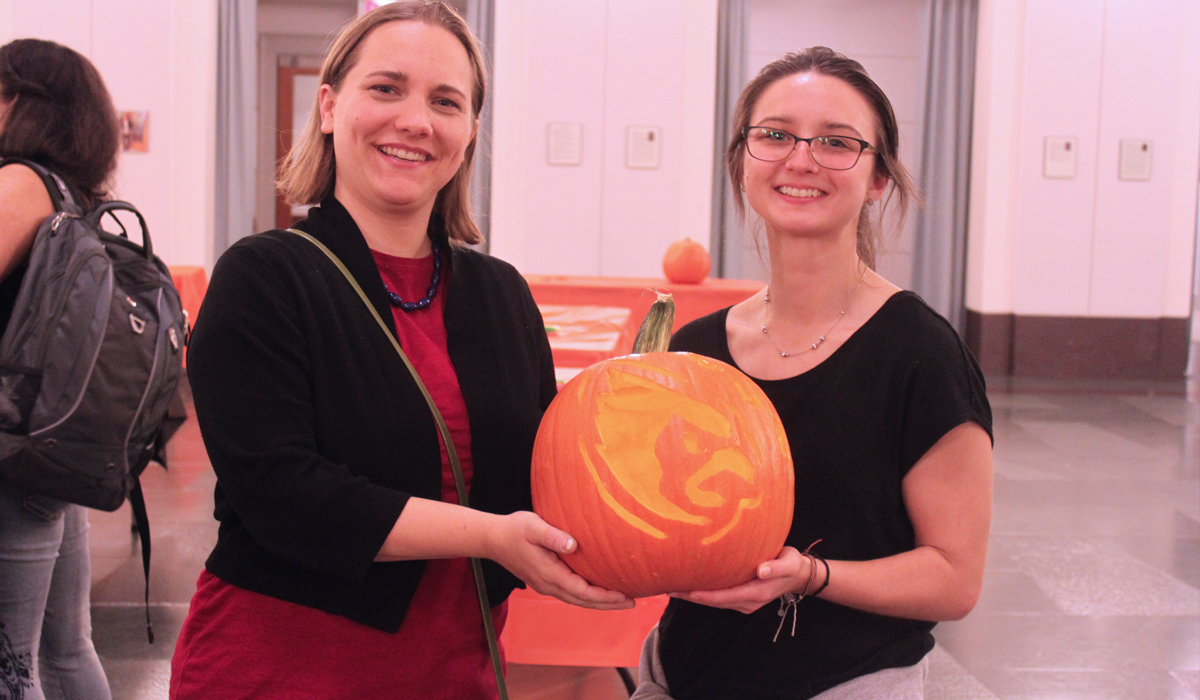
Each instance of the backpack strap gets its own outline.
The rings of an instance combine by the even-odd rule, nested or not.
[[[0,161],[0,168],[12,164],[20,164],[30,168],[39,175],[45,185],[55,211],[79,215],[83,214],[83,209],[64,180],[36,162],[20,158],[5,158]]]
[[[145,580],[145,603],[146,625],[149,643],[153,644],[155,639],[149,609],[149,577],[151,546],[149,524],[144,497],[139,478],[135,476],[129,491],[128,497],[133,514],[134,524],[141,542],[141,551]]]
[[[141,250],[146,260],[152,260],[154,256],[151,239],[145,219],[139,210],[130,203],[120,200],[108,200],[101,203],[84,217],[88,222],[98,229],[103,229],[101,222],[104,215],[109,215],[113,221],[121,230],[120,236],[129,240],[128,231],[120,218],[116,216],[115,211],[125,211],[135,215],[141,230],[142,241]]]

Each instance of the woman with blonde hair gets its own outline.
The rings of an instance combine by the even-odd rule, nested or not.
[[[510,265],[465,247],[481,238],[469,214],[466,191],[486,81],[478,47],[461,17],[440,1],[391,3],[360,17],[343,30],[324,61],[315,113],[284,166],[279,184],[292,203],[317,203],[295,228],[332,251],[362,288],[366,303],[320,249],[292,231],[271,231],[239,241],[218,262],[190,343],[188,369],[199,423],[217,478],[218,543],[207,561],[172,661],[173,698],[492,698],[498,690],[469,557],[480,559],[496,635],[503,626],[508,594],[522,583],[571,603],[602,608],[631,607],[623,595],[591,587],[557,559],[576,542],[530,512],[530,453],[542,413],[556,392],[551,355],[540,314],[523,279]],[[452,445],[444,444],[422,391],[387,337],[397,340],[445,421]],[[470,507],[459,505],[450,453],[458,454]]]

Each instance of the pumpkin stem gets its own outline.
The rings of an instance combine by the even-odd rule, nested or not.
[[[632,352],[636,354],[658,352],[664,352],[668,350],[675,314],[675,305],[672,294],[656,291],[657,299],[652,305],[642,322],[634,341]]]

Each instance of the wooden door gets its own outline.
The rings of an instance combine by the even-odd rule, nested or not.
[[[311,67],[279,66],[277,76],[276,131],[277,135],[276,164],[281,164],[292,146],[294,134],[303,129],[315,101],[315,96],[319,82],[319,69]],[[287,228],[305,216],[307,208],[303,206],[293,207],[287,204],[280,193],[276,190],[276,228]]]

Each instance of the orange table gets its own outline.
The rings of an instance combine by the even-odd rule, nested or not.
[[[611,357],[627,352],[632,346],[636,331],[630,328],[632,313],[629,308],[618,306],[555,304],[538,303],[551,347],[556,368],[582,368]]]
[[[656,298],[655,290],[672,292],[676,307],[675,330],[690,321],[741,301],[763,288],[764,282],[751,280],[708,279],[698,284],[673,284],[662,278],[635,278],[540,275],[524,275],[539,306],[551,305],[620,307],[629,309],[630,313],[627,323],[628,336],[608,357],[626,354],[631,351],[633,339],[642,320]],[[605,357],[600,357],[580,365],[574,357],[563,355],[566,366],[583,367]],[[558,365],[560,353],[556,353],[555,360]]]
[[[207,281],[205,269],[199,266],[169,266],[169,270],[176,288],[179,290],[184,309],[187,315],[189,326],[194,323],[207,289]]]
[[[525,275],[548,329],[557,372],[561,379],[597,361],[629,353],[639,325],[657,296],[653,290],[672,292],[676,305],[675,327],[745,299],[761,289],[764,283],[756,281],[714,279],[695,285],[674,285],[664,279],[581,277]],[[524,589],[510,596],[509,614],[502,638],[508,662],[524,664],[612,667],[637,667],[644,638],[658,620],[668,600],[666,596],[638,600],[635,609],[620,611],[597,611],[571,606]]]
[[[177,289],[179,290],[189,329],[195,321],[207,289],[207,281],[205,269],[199,266],[169,266],[168,268]],[[183,362],[186,367],[186,354]]]
[[[597,611],[564,604],[556,599],[540,595],[528,589],[516,591],[510,596],[508,618],[501,637],[507,662],[517,664],[637,668],[644,637],[658,621],[668,601],[667,595],[637,600],[634,609],[614,611]]]

